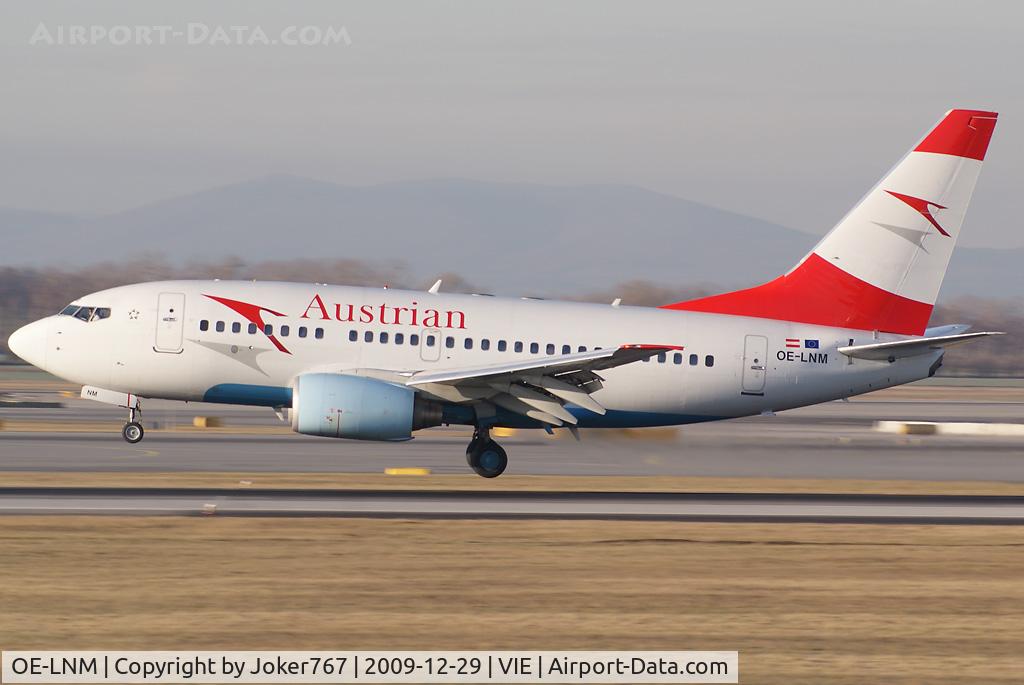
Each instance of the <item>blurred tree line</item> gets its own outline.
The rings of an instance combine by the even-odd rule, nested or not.
[[[214,262],[175,266],[156,256],[135,259],[130,262],[107,263],[73,269],[10,267],[0,267],[0,352],[7,354],[6,342],[10,334],[20,325],[56,312],[80,295],[119,285],[165,279],[201,279],[274,280],[426,289],[432,283],[409,276],[408,266],[401,262],[370,263],[351,259],[297,259],[248,263],[232,258]],[[939,303],[932,317],[933,324],[968,323],[976,330],[1005,331],[1008,335],[953,348],[947,354],[940,375],[1024,376],[1024,351],[1019,341],[1024,334],[1024,308],[1016,301],[991,298],[961,297]],[[579,301],[608,302],[620,297],[625,305],[655,306],[705,295],[716,291],[714,287],[666,286],[634,279],[606,291],[570,294],[568,298]],[[477,292],[472,286],[456,274],[446,273],[436,276],[444,280],[443,290],[447,292]]]

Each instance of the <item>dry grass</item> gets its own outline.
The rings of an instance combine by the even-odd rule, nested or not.
[[[846,526],[604,522],[395,521],[347,519],[289,519],[0,517],[0,646],[6,648],[216,649],[393,648],[739,649],[743,683],[1017,683],[1022,669],[1024,530],[1013,527]]]
[[[472,474],[415,476],[393,476],[381,474],[235,472],[180,472],[158,473],[134,472],[0,472],[0,486],[111,487],[201,487],[235,489],[266,488],[443,490],[495,491],[500,490],[528,491],[735,492],[918,494],[1024,495],[1024,483],[973,481],[930,481],[691,477],[673,476],[551,476],[507,475],[496,481],[483,479]]]

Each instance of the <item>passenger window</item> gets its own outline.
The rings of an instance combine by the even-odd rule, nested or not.
[[[539,351],[539,344],[535,342],[534,342],[530,344],[530,352],[533,354],[537,354]]]
[[[480,345],[480,349],[486,351],[490,349],[490,343],[489,339],[482,339]]]
[[[396,345],[400,345],[404,343],[404,334],[402,333],[396,333],[394,337],[394,342]]]
[[[550,343],[549,342],[546,346],[546,353],[547,355],[551,355],[555,354],[555,345]]]
[[[694,366],[698,365],[698,355],[696,354],[690,354],[689,357],[689,365]]]
[[[473,339],[471,338],[466,338],[464,341],[464,345],[465,349],[469,350],[473,349]]]
[[[305,326],[301,326],[298,330],[298,337],[303,338],[307,337],[307,333],[308,333],[307,329]]]
[[[208,320],[201,320],[200,323],[199,327],[200,331],[207,331],[209,328],[209,324]]]
[[[282,325],[280,329],[280,335],[283,337],[288,337],[290,333],[290,327],[287,325]]]
[[[254,323],[250,323],[248,326],[248,333],[250,334],[254,334],[258,331],[258,326]]]
[[[358,332],[355,330],[350,330],[349,335],[348,337],[350,341],[355,342],[358,340]]]
[[[445,343],[446,347],[450,349],[454,348],[455,342],[454,338],[450,336],[446,338]]]
[[[514,351],[517,353],[522,353],[524,348],[524,343],[520,341],[516,341],[514,347]]]
[[[683,360],[683,358],[682,354],[677,352],[678,353],[674,353],[673,358],[673,363],[677,365],[681,365]]]
[[[273,326],[270,324],[265,324],[263,328],[263,332],[268,336],[272,336],[273,334]]]
[[[215,326],[216,330],[216,331],[221,333],[225,331],[225,322],[223,321],[217,321]]]
[[[648,357],[649,358],[645,358],[641,361],[644,363],[646,363],[650,362],[650,358]]]
[[[434,347],[436,343],[436,337],[433,335],[428,335],[426,339],[426,343],[427,347]]]
[[[388,342],[389,338],[389,334],[386,332],[381,332],[379,335],[379,341],[381,344],[385,344]]]
[[[658,362],[661,363],[665,363],[666,361],[666,352],[662,352],[657,355]]]
[[[582,345],[578,347],[578,352],[585,352],[587,351],[587,347]]]
[[[420,341],[419,340],[419,334],[410,334],[409,341],[410,346],[418,346]]]
[[[235,333],[240,333],[241,329],[241,324],[238,322],[233,322],[232,325],[232,332]]]
[[[373,342],[374,336],[373,332],[371,331],[366,331],[364,334],[364,342],[368,343]]]
[[[316,339],[323,339],[324,335],[324,329],[319,327],[314,330],[314,335]]]
[[[499,340],[497,344],[497,350],[501,352],[505,352],[507,349],[507,341],[503,340]]]
[[[708,367],[712,367],[714,364],[714,356],[712,355],[707,355],[705,358],[705,366]]]
[[[570,354],[571,352],[571,346],[569,345],[563,345],[562,348],[562,354]]]

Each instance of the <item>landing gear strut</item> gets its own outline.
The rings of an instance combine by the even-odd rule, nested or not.
[[[129,407],[129,420],[124,426],[122,430],[122,435],[125,441],[131,444],[135,444],[141,441],[144,436],[144,430],[141,422],[137,421],[137,416],[141,419],[141,408]]]
[[[467,449],[467,462],[474,472],[485,478],[494,478],[501,475],[506,469],[508,462],[507,453],[491,438],[487,429],[477,429]]]

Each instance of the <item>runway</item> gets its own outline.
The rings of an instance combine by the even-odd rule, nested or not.
[[[350,517],[425,519],[554,519],[746,522],[866,523],[973,525],[1024,525],[1024,496],[958,496],[798,494],[568,492],[335,490],[140,488],[87,488],[17,487],[0,489],[0,514],[65,515],[235,516],[252,517]]]

